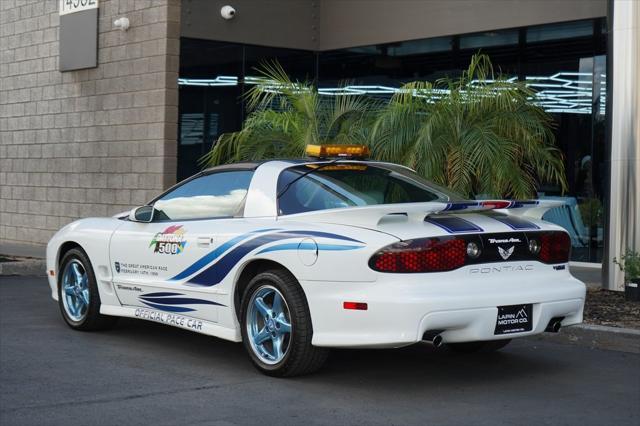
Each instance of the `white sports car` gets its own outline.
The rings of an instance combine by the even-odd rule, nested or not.
[[[514,338],[550,331],[582,322],[586,286],[569,274],[570,236],[560,227],[540,220],[545,211],[559,204],[551,201],[464,201],[402,166],[359,159],[365,148],[350,146],[314,146],[310,151],[317,158],[232,164],[208,169],[174,186],[147,205],[110,218],[86,218],[63,227],[47,245],[47,265],[50,287],[66,323],[75,330],[96,330],[112,325],[117,317],[141,318],[243,343],[252,361],[264,374],[290,376],[312,372],[322,365],[331,347],[401,347],[425,340],[460,351],[497,350]]]

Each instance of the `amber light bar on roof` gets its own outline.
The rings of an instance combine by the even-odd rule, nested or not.
[[[313,163],[315,164],[307,164],[306,167],[313,169],[319,168],[323,171],[343,171],[347,170],[356,171],[363,171],[368,169],[367,165],[363,164],[339,164],[332,166],[327,166],[324,164]]]
[[[369,148],[364,145],[330,144],[332,145],[307,145],[306,150],[306,155],[310,157],[325,158],[337,157],[356,158],[366,158],[369,156],[370,152]]]

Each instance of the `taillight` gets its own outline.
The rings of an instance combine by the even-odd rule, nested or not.
[[[564,263],[568,262],[571,248],[571,242],[567,233],[563,232],[547,232],[549,233],[544,233],[539,236],[540,243],[539,252],[539,257],[542,262],[547,263]]]
[[[511,206],[512,202],[508,201],[500,200],[484,200],[486,201],[481,201],[480,204],[484,207],[492,209],[503,209],[508,207]]]
[[[381,272],[406,273],[435,272],[451,271],[464,265],[467,252],[467,243],[464,239],[446,237],[428,238],[418,239],[396,243],[388,246],[379,251],[370,258],[369,265],[372,269]]]

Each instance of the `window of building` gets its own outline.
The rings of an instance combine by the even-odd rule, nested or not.
[[[539,197],[557,197],[567,202],[568,208],[551,212],[546,218],[563,226],[571,232],[573,244],[572,260],[598,262],[602,259],[604,213],[603,202],[606,183],[606,165],[605,118],[607,38],[605,18],[508,29],[417,40],[412,40],[318,52],[314,52],[188,39],[182,40],[180,78],[195,78],[180,85],[180,142],[178,154],[178,178],[183,179],[201,170],[198,160],[210,147],[221,133],[239,130],[246,113],[242,96],[251,85],[251,77],[256,75],[255,67],[264,61],[277,60],[294,79],[314,81],[326,98],[345,82],[367,96],[388,100],[403,83],[419,80],[434,81],[442,77],[456,78],[467,66],[472,55],[480,50],[491,57],[495,70],[503,74],[526,82],[536,93],[536,102],[554,117],[556,143],[562,150],[570,192],[562,194],[559,187],[541,181]],[[201,87],[197,80],[206,78],[214,82]]]
[[[387,50],[388,54],[392,56],[404,56],[448,51],[452,49],[453,37],[436,37],[436,38],[416,40],[402,42],[389,46]]]
[[[460,49],[477,49],[498,46],[513,45],[518,43],[519,35],[517,30],[506,30],[502,31],[491,31],[464,35],[460,36]]]
[[[581,37],[589,37],[593,35],[593,31],[594,25],[593,20],[588,20],[584,21],[578,21],[544,25],[530,27],[526,29],[526,39],[527,43],[532,43],[546,41],[557,40]]]

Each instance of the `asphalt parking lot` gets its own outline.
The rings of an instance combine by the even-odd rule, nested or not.
[[[517,341],[498,354],[464,356],[435,351],[427,343],[397,350],[336,350],[323,370],[312,376],[284,380],[264,377],[251,367],[241,345],[153,323],[123,319],[115,329],[99,333],[74,332],[65,326],[56,305],[50,298],[45,278],[0,277],[0,425],[239,425],[386,424],[529,425],[638,425],[640,421],[640,355],[531,341]]]

